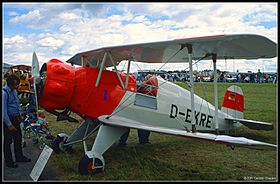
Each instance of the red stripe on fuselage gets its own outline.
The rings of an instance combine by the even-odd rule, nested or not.
[[[228,90],[227,90],[225,95],[224,98],[222,106],[230,109],[236,110],[242,112],[244,112],[244,96],[232,91]]]

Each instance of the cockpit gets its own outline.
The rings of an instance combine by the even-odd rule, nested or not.
[[[154,75],[150,75],[149,73],[146,77],[144,82],[138,85],[137,86],[137,92],[140,93],[145,94],[147,95],[156,97],[157,96],[158,88],[158,80],[156,76]]]

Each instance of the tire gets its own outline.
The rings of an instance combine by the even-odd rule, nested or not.
[[[103,164],[101,160],[97,158],[95,158],[95,165],[96,167],[100,167],[101,168],[96,168],[93,170],[92,171],[93,158],[90,159],[87,155],[84,155],[82,159],[81,159],[79,163],[78,170],[81,175],[94,174],[98,173],[103,171]]]

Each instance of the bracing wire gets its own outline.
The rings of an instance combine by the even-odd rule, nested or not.
[[[134,93],[131,93],[122,103],[118,104],[117,108],[118,110],[114,112],[110,115],[107,118],[107,119],[118,113],[122,111],[129,106],[134,103],[133,101],[129,103],[125,106],[123,108],[119,109],[118,109],[119,107],[125,103]],[[154,71],[154,74],[162,68],[174,57],[183,49],[183,47],[181,48],[175,53],[165,62],[164,63],[158,70]],[[176,116],[176,120],[184,127],[186,131],[191,131],[189,130],[188,130],[187,126],[177,117]],[[195,64],[198,69],[197,63],[207,57],[208,57],[207,53],[204,57],[202,57],[196,61],[197,62],[193,63],[194,66]],[[157,88],[158,88],[167,82],[168,81],[165,81],[161,83]],[[141,70],[141,69],[137,63],[135,63],[137,67]],[[207,104],[209,112],[210,115],[210,109],[208,105],[208,102]],[[146,95],[147,95],[153,91],[149,91]],[[201,110],[202,105],[201,103],[200,110]],[[138,89],[137,87],[137,90],[141,87],[140,85]],[[186,70],[189,68],[187,67],[185,70]],[[143,82],[140,84],[141,85]],[[202,102],[203,104],[203,99]],[[204,96],[206,96],[205,94]]]
[[[182,47],[175,53],[165,62],[164,63],[157,71],[158,71],[168,62],[180,52],[184,47]],[[123,104],[125,103],[123,102],[125,102],[134,94],[132,93],[128,98],[118,105],[116,109]],[[115,114],[121,111],[116,111],[118,112],[113,113],[107,117],[107,118],[111,117]],[[133,103],[131,103],[129,104],[120,110],[126,109],[125,108],[127,107]],[[144,81],[141,83],[140,82],[139,88],[138,86],[137,90],[140,89],[141,85]],[[141,70],[139,66],[136,64],[140,70]],[[155,75],[156,70],[154,73]]]
[[[125,106],[123,108],[119,109],[118,108],[128,100],[133,94],[132,92],[129,97],[121,103],[120,103],[116,109],[118,109],[118,110],[114,112],[110,115],[107,118],[107,119],[118,113],[122,111],[129,106],[134,103],[133,101],[129,103]],[[176,116],[176,120],[184,127],[187,132],[191,132],[190,131],[182,120],[177,117]],[[208,56],[205,56],[201,58],[192,65],[196,64],[197,69],[198,68],[197,63],[206,57]],[[158,88],[167,82],[168,81],[165,81],[161,83],[157,88]],[[208,102],[207,104],[209,112],[210,115],[210,109],[208,105]],[[146,95],[147,95],[153,91],[149,91]],[[140,70],[142,69],[135,63]],[[201,103],[200,110],[201,110],[202,105]],[[158,72],[160,68],[162,68],[161,66],[158,70]],[[177,54],[173,55],[173,58],[175,55]],[[170,60],[172,57],[169,59]],[[203,104],[203,99],[202,102]],[[204,96],[206,96],[205,94]]]
[[[155,75],[155,72],[160,70],[162,68],[174,57],[185,47],[182,47],[175,53],[165,62],[164,63],[159,69],[154,72]]]

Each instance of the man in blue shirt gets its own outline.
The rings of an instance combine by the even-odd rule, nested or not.
[[[22,155],[22,137],[20,125],[22,119],[20,115],[20,107],[19,100],[17,92],[17,89],[19,85],[20,80],[19,79],[16,75],[9,75],[7,79],[7,84],[3,87],[2,92],[2,107],[3,111],[4,129],[4,153],[5,163],[7,167],[15,168],[19,166],[14,162],[12,156],[11,147],[12,139],[14,142],[14,150],[15,154],[16,162],[29,162],[32,160]]]

